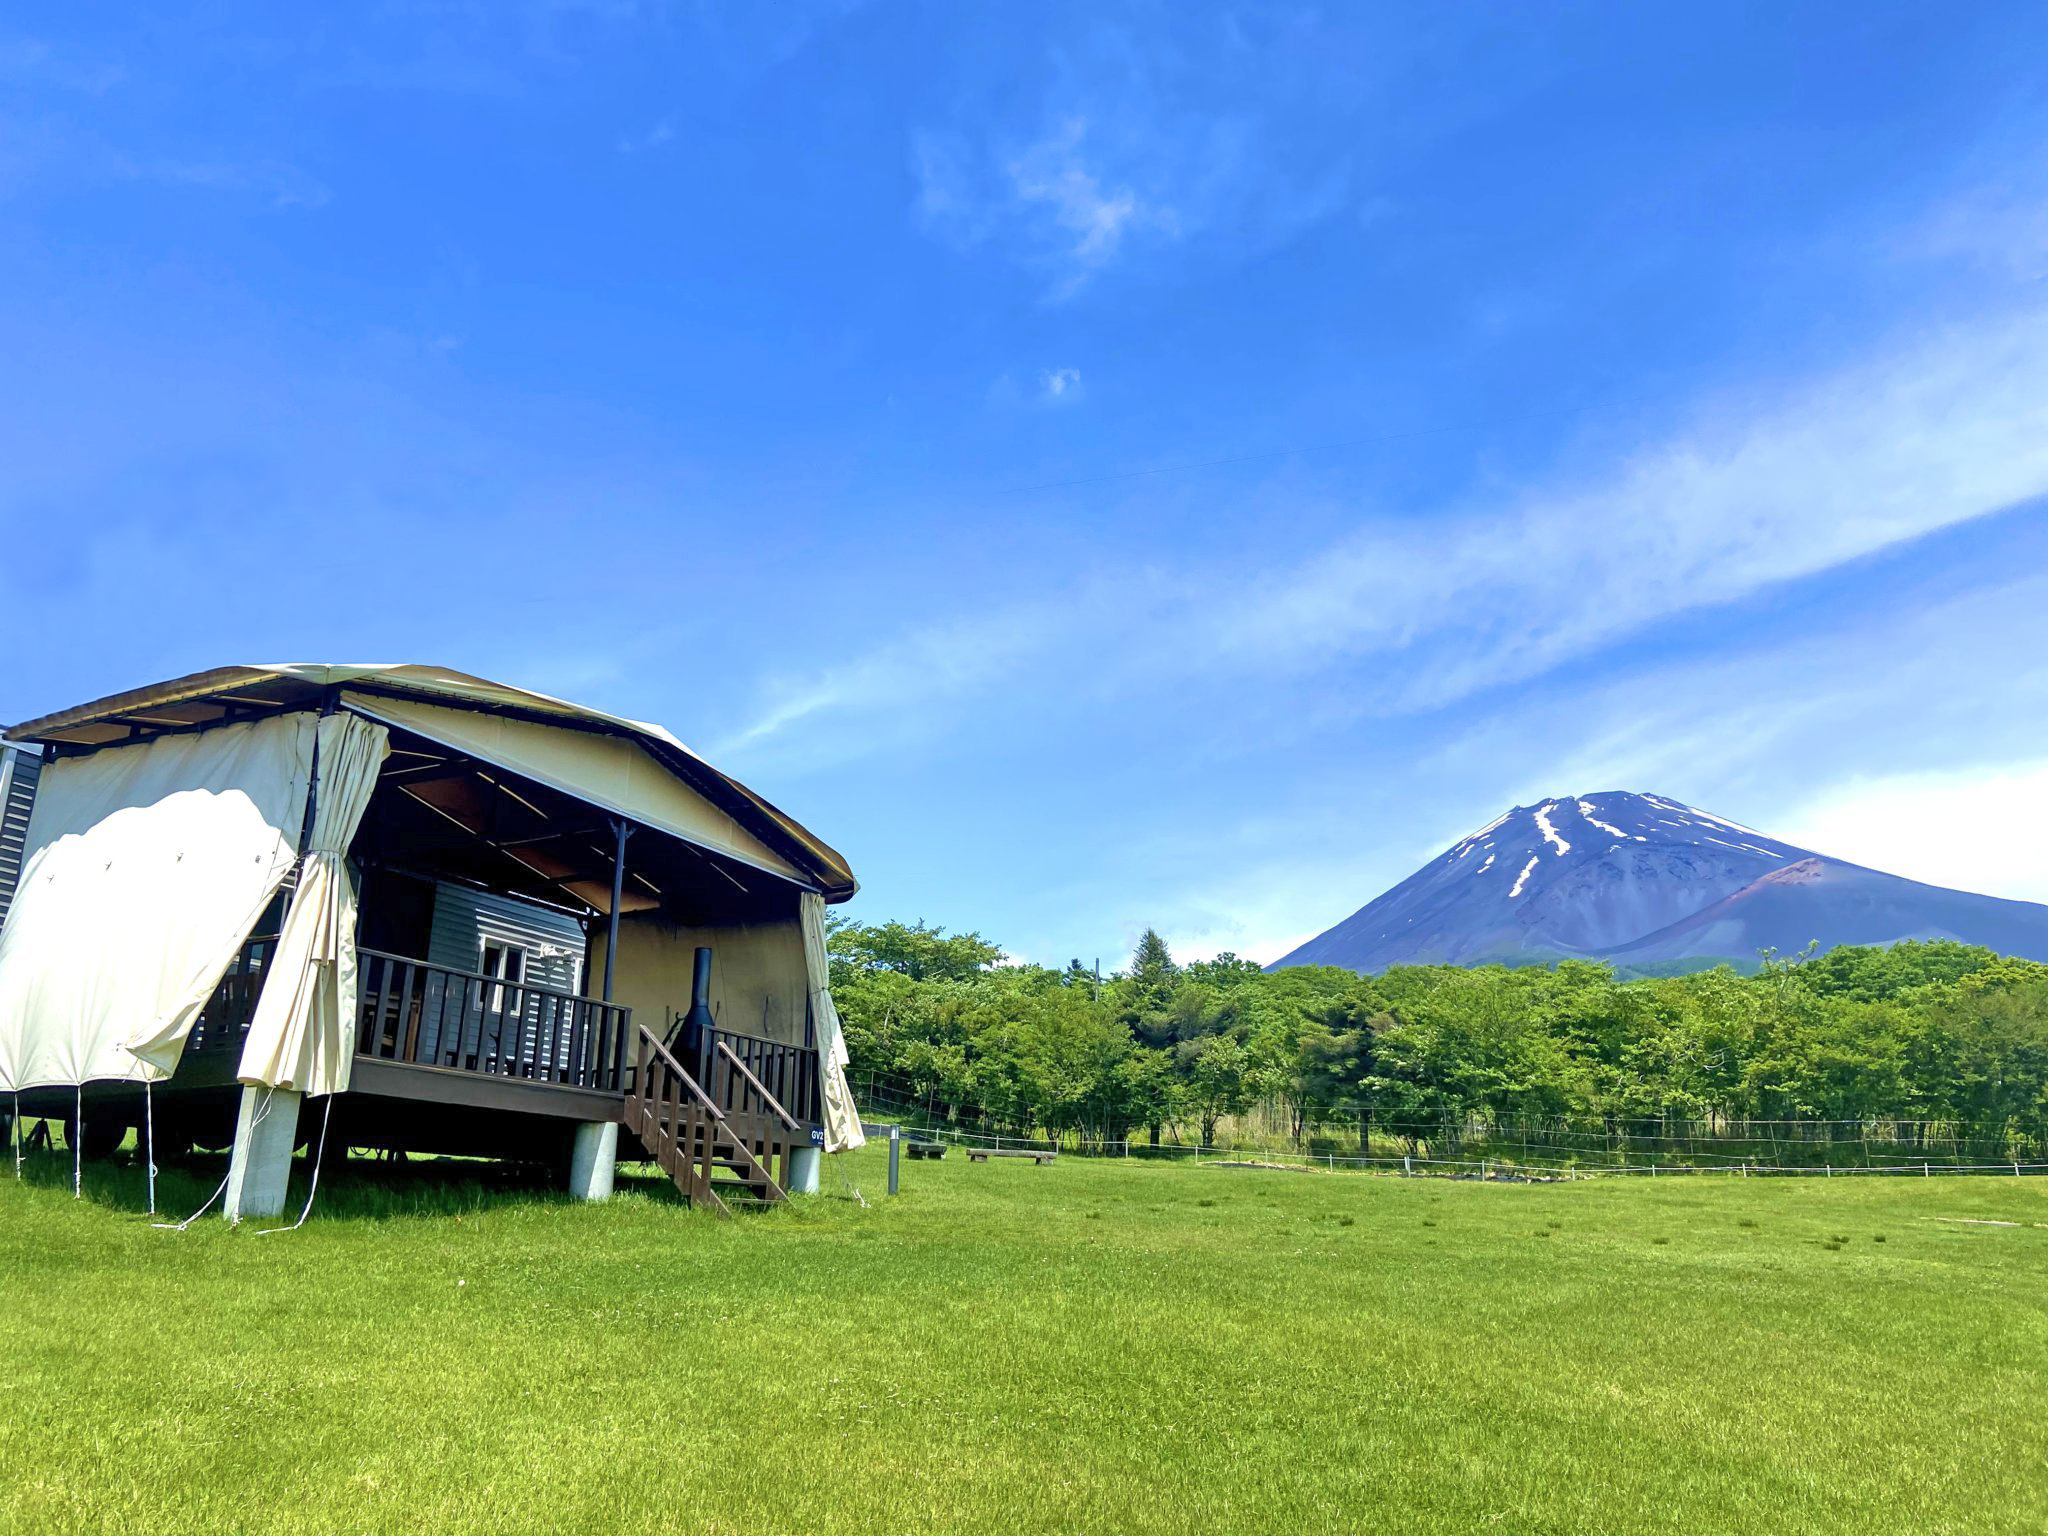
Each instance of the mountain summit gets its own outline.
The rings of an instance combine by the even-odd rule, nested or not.
[[[1402,964],[1546,963],[1569,957],[1601,959],[1626,968],[1668,970],[1720,960],[1752,964],[1763,947],[1794,954],[1816,939],[1825,947],[1935,938],[1954,939],[2048,961],[2048,907],[1934,887],[1836,860],[1661,796],[1604,792],[1515,807],[1349,917],[1276,962],[1274,967],[1323,963],[1371,973]]]

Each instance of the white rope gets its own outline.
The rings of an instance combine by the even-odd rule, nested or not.
[[[74,1176],[74,1199],[82,1198],[82,1153],[80,1147],[83,1138],[82,1083],[75,1086],[76,1099],[73,1126]]]
[[[148,1200],[148,1214],[154,1216],[156,1212],[156,1182],[157,1168],[154,1158],[153,1123],[153,1084],[145,1079],[145,1154]]]
[[[183,1221],[176,1223],[152,1223],[156,1228],[184,1232],[218,1200],[227,1188],[233,1177],[232,1154],[229,1172],[203,1204]],[[250,1121],[251,1134],[268,1114],[274,1089],[269,1089]]]
[[[259,1230],[256,1235],[269,1235],[279,1232],[295,1231],[302,1227],[312,1208],[316,1194],[333,1099],[331,1093],[326,1099],[321,1130],[316,1145],[307,1199],[298,1219],[289,1227]]]
[[[176,1223],[152,1223],[158,1229],[183,1232],[212,1206],[225,1190],[232,1175],[224,1177],[220,1184],[201,1207],[184,1220]]]
[[[843,1163],[835,1155],[834,1162],[843,1190],[849,1198],[856,1202],[864,1209],[870,1208],[858,1187],[853,1185]]]

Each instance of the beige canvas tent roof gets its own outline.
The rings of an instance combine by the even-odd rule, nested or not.
[[[446,668],[417,664],[291,664],[220,667],[102,698],[15,725],[4,739],[90,748],[316,705],[329,690],[344,689],[352,707],[460,746],[493,760],[518,755],[512,766],[689,839],[704,841],[816,889],[829,902],[843,901],[858,889],[850,868],[838,852],[745,785],[709,765],[666,729]],[[697,819],[685,821],[673,789],[631,772],[639,752],[651,758],[675,780],[731,819],[733,827],[722,835]],[[519,723],[575,730],[590,738],[581,750],[563,746],[557,733],[519,732]],[[636,752],[607,751],[604,742],[629,744]],[[489,729],[478,718],[506,723]]]

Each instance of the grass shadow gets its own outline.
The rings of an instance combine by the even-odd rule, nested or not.
[[[412,1158],[401,1162],[366,1154],[335,1155],[331,1149],[323,1162],[309,1221],[378,1221],[581,1204],[562,1185],[559,1172],[547,1166],[455,1157]],[[194,1154],[158,1161],[154,1218],[179,1223],[196,1214],[219,1216],[230,1159],[223,1154]],[[130,1149],[77,1164],[79,1198],[104,1209],[140,1216],[151,1215],[149,1176],[141,1154]],[[30,1187],[69,1192],[75,1183],[72,1153],[60,1147],[24,1153],[19,1174]],[[621,1164],[614,1193],[686,1208],[688,1203],[660,1171]],[[282,1221],[296,1221],[312,1186],[312,1162],[304,1154],[294,1157]]]

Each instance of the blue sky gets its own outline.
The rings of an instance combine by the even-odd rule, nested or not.
[[[1185,951],[1277,956],[1513,802],[1614,787],[1655,791],[1901,874],[2048,899],[2048,30],[2039,5],[1363,7],[548,4],[62,7],[0,41],[0,719],[227,661],[436,661],[661,721],[841,845],[865,883],[856,911],[979,928],[1029,959],[1116,958],[1149,922]]]

